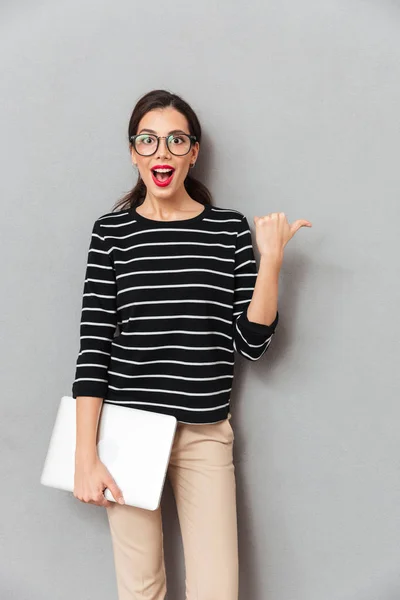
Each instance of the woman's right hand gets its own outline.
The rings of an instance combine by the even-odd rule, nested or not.
[[[121,504],[124,504],[123,494],[108,470],[97,455],[93,460],[75,460],[74,488],[73,493],[76,498],[83,502],[94,504],[100,506],[108,507],[113,504],[104,497],[104,489],[108,488],[111,492],[115,500]]]

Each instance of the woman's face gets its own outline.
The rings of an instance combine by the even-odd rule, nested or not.
[[[138,154],[132,146],[131,150],[132,162],[137,165],[139,172],[148,192],[154,196],[165,197],[175,195],[180,188],[184,186],[184,181],[192,164],[196,161],[199,150],[199,144],[197,140],[186,155],[180,156],[171,153],[166,144],[166,139],[159,139],[158,148],[155,153],[149,156]],[[180,144],[179,133],[190,134],[186,117],[174,108],[167,107],[160,109],[154,109],[144,115],[138,125],[137,134],[146,134],[160,136],[167,136],[172,133],[178,137],[172,140],[172,144]],[[161,174],[157,175],[151,170],[158,166],[163,165],[174,170],[171,178]],[[152,139],[146,137],[142,143],[149,144]]]

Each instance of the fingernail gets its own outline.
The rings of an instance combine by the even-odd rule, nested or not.
[[[121,504],[124,504],[124,502],[123,498],[119,498],[118,502]]]

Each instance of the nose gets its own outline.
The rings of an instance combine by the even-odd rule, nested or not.
[[[159,142],[159,144],[157,152],[157,156],[161,157],[162,156],[169,156],[170,154],[167,144],[167,140],[166,137],[160,137]]]

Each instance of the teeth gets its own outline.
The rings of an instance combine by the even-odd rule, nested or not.
[[[173,169],[158,168],[160,169],[153,169],[153,171],[161,173],[167,173],[171,171]]]

